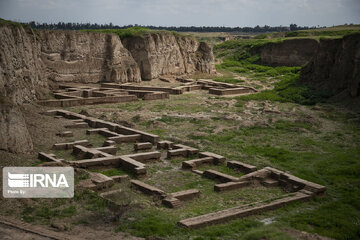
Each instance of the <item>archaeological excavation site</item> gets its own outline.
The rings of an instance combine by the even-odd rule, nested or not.
[[[2,197],[0,212],[0,239],[194,239],[300,239],[317,240],[360,239],[360,25],[253,35],[245,38],[224,33],[222,37],[139,28],[96,30],[58,30],[36,29],[24,24],[0,20],[0,160],[3,192],[8,179],[5,167],[26,167],[37,168],[71,167],[74,171],[74,192],[72,198]]]

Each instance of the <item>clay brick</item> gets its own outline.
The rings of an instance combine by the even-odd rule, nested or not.
[[[245,182],[247,181],[243,182],[229,182],[220,184],[216,184],[214,187],[214,191],[218,192],[222,192],[226,191],[235,190],[243,187],[249,185],[249,182]]]
[[[157,151],[153,151],[155,152],[148,152],[133,154],[129,155],[125,155],[125,156],[133,159],[140,162],[146,162],[154,160],[159,160],[161,156],[161,153]]]
[[[196,159],[185,161],[182,162],[182,168],[184,169],[195,168],[201,165],[206,164],[212,164],[214,160],[214,158],[212,157],[206,157],[204,158]]]
[[[106,140],[103,145],[103,147],[110,146],[116,146],[116,142],[111,140]]]
[[[174,145],[172,150],[168,150],[167,154],[167,158],[178,157],[176,156],[188,157],[190,156],[198,153],[198,149],[184,145],[180,144],[175,144],[177,145]]]
[[[203,176],[204,176],[211,179],[218,180],[222,182],[238,182],[240,181],[239,178],[234,177],[214,170],[206,170],[205,172],[204,170]]]
[[[82,123],[85,121],[82,119],[71,119],[70,121],[73,123]]]
[[[125,96],[120,96],[100,97],[79,98],[73,99],[52,100],[45,100],[36,102],[40,105],[51,107],[69,107],[83,105],[106,104],[104,103],[118,103],[136,101],[139,99],[134,95],[123,95]]]
[[[144,142],[150,142],[155,145],[159,140],[159,136],[152,134],[144,132],[130,128],[129,128],[122,126],[118,126],[115,131],[116,132],[120,134],[127,135],[135,134],[139,134],[141,135],[141,139],[140,140]]]
[[[175,149],[186,149],[188,151],[189,155],[193,155],[198,153],[200,151],[196,148],[195,148],[181,144],[177,144],[172,147]]]
[[[170,196],[174,198],[176,198],[182,201],[187,201],[200,196],[200,191],[196,189],[188,189],[190,190],[186,190],[173,193],[172,193],[167,196]]]
[[[264,186],[269,187],[275,187],[279,185],[279,182],[277,180],[271,179],[266,179],[261,182]]]
[[[87,128],[89,127],[87,123],[85,122],[80,122],[71,124],[65,126],[65,128]]]
[[[253,172],[257,170],[257,167],[252,165],[247,164],[242,162],[236,161],[229,161],[231,162],[227,162],[227,166],[230,168],[239,170],[245,173],[248,173]]]
[[[83,180],[77,185],[80,187],[87,188],[94,191],[101,190],[103,189],[112,187],[114,184],[114,180],[100,173],[98,173],[88,172],[90,176],[90,179]]]
[[[146,194],[151,195],[156,195],[161,196],[165,195],[165,192],[157,188],[147,184],[138,180],[131,180],[130,182],[132,187],[136,188],[137,189]]]
[[[87,141],[89,140],[80,140],[78,141],[66,143],[60,143],[54,144],[52,148],[56,150],[65,150],[72,149],[74,145],[88,146],[91,144]]]
[[[171,197],[167,197],[162,200],[162,205],[163,203],[166,207],[173,208],[177,208],[182,206],[183,204],[184,203],[180,200],[176,198]]]
[[[64,132],[60,132],[56,134],[57,136],[64,137],[73,137],[73,132],[71,131],[62,131]]]
[[[61,162],[65,159],[60,159],[56,158],[55,154],[47,154],[43,152],[39,152],[38,157],[39,160],[54,162]]]
[[[94,129],[88,129],[86,132],[87,135],[100,134],[101,134],[102,131],[110,131],[106,128],[96,128]],[[114,135],[119,135],[118,134],[114,133],[116,134]],[[115,136],[113,135],[111,135],[109,136]],[[107,135],[106,137],[108,137]]]
[[[58,110],[49,110],[44,112],[41,114],[48,116],[56,116],[58,114]]]
[[[157,144],[157,148],[160,149],[165,149],[169,150],[167,149],[172,149],[174,144],[172,143],[174,142],[168,141],[159,141]]]
[[[109,147],[107,147],[106,146],[105,151],[101,151],[95,148],[89,148],[79,145],[74,145],[73,148],[73,154],[74,154],[80,157],[78,158],[85,159],[94,158],[107,157],[111,157],[111,154],[107,154],[106,150],[114,151],[113,150],[114,147],[110,147],[111,148],[113,149],[108,149]],[[117,149],[115,148],[115,154]]]
[[[136,151],[141,150],[145,150],[152,149],[153,145],[149,142],[146,142],[142,143],[135,143],[134,146],[134,150]]]
[[[232,95],[239,94],[250,93],[257,92],[253,90],[255,89],[244,87],[241,87],[237,88],[227,88],[223,89],[219,88],[210,88],[209,90],[209,94],[222,95]]]
[[[240,177],[240,180],[243,181],[259,180],[260,181],[266,178],[270,177],[271,172],[268,169],[264,168],[265,169],[258,170],[254,172],[250,173]]]
[[[127,175],[122,175],[120,176],[111,176],[112,179],[116,182],[120,183],[125,182],[130,180],[130,177]]]
[[[113,155],[116,155],[117,151],[117,147],[115,146],[107,146],[103,147],[95,148],[96,150],[106,153]]]
[[[141,135],[139,134],[134,134],[130,135],[121,135],[110,137],[108,139],[116,142],[117,143],[123,143],[136,142],[136,141],[141,139]]]
[[[273,177],[278,175],[280,180],[285,181],[293,187],[291,188],[300,189],[304,189],[312,192],[316,194],[322,194],[326,191],[326,187],[312,182],[307,181],[287,173],[281,171],[270,167],[266,167],[265,169],[270,172],[271,172],[271,176]]]
[[[106,166],[113,167],[119,167],[120,165],[120,157],[118,156],[112,156],[110,157],[104,157],[92,159],[88,159],[73,161],[68,161],[69,164],[76,167],[83,168],[88,168],[92,169]]]
[[[114,180],[111,178],[104,175],[100,173],[92,173],[90,174],[91,180],[96,186],[96,190],[97,189],[109,188],[114,185]]]
[[[171,159],[173,157],[179,157],[177,156],[188,157],[189,155],[189,151],[186,149],[176,149],[172,150],[168,150],[167,154],[167,158]]]
[[[214,153],[208,152],[200,152],[199,155],[200,158],[210,157],[214,158],[214,164],[218,164],[226,162],[226,158],[220,155]]]
[[[135,173],[137,175],[146,175],[146,171],[145,164],[144,164],[133,159],[129,157],[125,156],[121,156],[119,159],[119,164],[121,168],[124,168]]]
[[[192,172],[199,175],[203,175],[204,171],[193,169],[192,168]]]

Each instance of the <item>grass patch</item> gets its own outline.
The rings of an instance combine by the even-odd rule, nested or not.
[[[65,218],[75,216],[77,212],[76,207],[74,205],[61,209],[54,209],[48,206],[43,206],[35,208],[36,207],[27,207],[23,210],[22,215],[22,219],[23,218],[25,222],[32,222],[36,220],[40,220],[47,221],[52,219],[53,218]]]
[[[0,18],[0,26],[8,25],[17,27],[21,28],[19,27],[29,27],[29,25],[27,24],[23,24],[16,22],[8,20],[7,20]]]
[[[313,36],[320,37],[343,37],[347,35],[356,33],[360,33],[360,27],[357,28],[359,29],[335,29],[335,28],[331,30],[304,30],[287,32],[285,35],[286,38],[293,37],[315,37]]]
[[[253,236],[266,236],[266,239],[288,239],[290,238],[285,238],[286,234],[282,234],[277,231],[273,232],[273,229],[267,228],[263,230],[263,224],[253,219],[247,219],[235,220],[228,223],[211,226],[195,230],[190,230],[176,226],[176,219],[171,216],[167,215],[161,211],[149,210],[137,214],[136,221],[121,221],[117,231],[123,231],[130,230],[130,233],[138,237],[164,237],[167,239],[198,239],[196,240],[205,239],[259,239]],[[250,232],[247,234],[243,233]]]
[[[325,102],[328,97],[330,97],[330,93],[326,92],[323,92],[316,90],[309,85],[300,85],[298,82],[298,75],[288,76],[279,82],[275,84],[274,90],[267,90],[254,94],[242,96],[236,98],[241,101],[257,100],[267,100],[283,102],[289,102],[296,103],[304,105],[313,105],[317,103]]]
[[[89,30],[91,29],[82,30],[80,31],[93,32],[98,32],[110,34],[114,34],[118,35],[121,40],[128,38],[134,38],[138,37],[139,38],[143,38],[147,35],[152,34],[160,34],[158,33],[172,34],[176,37],[182,36],[186,36],[174,31],[159,30],[155,30],[142,27],[130,27],[132,28],[120,29],[101,29]]]
[[[92,170],[92,172],[97,172],[105,175],[109,177],[114,176],[119,176],[128,174],[124,171],[120,169],[116,168],[110,168],[112,169],[100,170]]]

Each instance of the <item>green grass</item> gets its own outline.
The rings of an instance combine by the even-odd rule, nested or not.
[[[32,222],[36,219],[39,219],[47,221],[51,220],[53,218],[65,218],[75,216],[77,212],[76,207],[74,205],[61,209],[54,209],[48,206],[42,206],[37,208],[33,207],[27,207],[22,211],[24,221],[28,222]]]
[[[232,221],[227,224],[221,224],[196,230],[189,230],[177,227],[174,223],[176,219],[164,213],[152,210],[148,210],[137,215],[137,219],[143,219],[134,222],[128,221],[121,221],[117,231],[125,231],[130,229],[130,233],[136,236],[141,237],[157,236],[158,237],[166,237],[166,239],[195,239],[199,240],[204,239],[245,239],[243,240],[258,239],[278,240],[287,239],[292,239],[291,237],[270,227],[264,227],[262,223],[250,218],[246,219]]]
[[[279,42],[283,39],[267,40],[259,40],[253,39],[251,40],[239,40],[227,41],[216,46],[214,51],[217,57],[223,60],[221,64],[216,65],[217,71],[227,71],[242,75],[250,79],[251,79],[263,82],[278,82],[283,80],[290,81],[291,79],[298,78],[301,67],[288,67],[284,66],[278,67],[273,67],[261,65],[260,50],[263,46],[269,43]],[[239,82],[231,76],[225,76],[219,79],[221,81],[233,83]],[[263,99],[265,96],[262,96]]]
[[[316,90],[309,85],[299,84],[298,81],[298,74],[288,74],[283,77],[275,86],[273,90],[266,90],[255,94],[237,97],[238,101],[261,100],[267,100],[283,102],[287,102],[296,103],[304,105],[313,105],[317,103],[325,102],[331,95],[331,94],[327,92],[323,92]]]
[[[347,35],[356,33],[360,33],[360,27],[357,29],[350,29],[330,30],[321,30],[323,31],[317,30],[304,30],[288,32],[285,35],[285,37],[314,37],[312,36],[321,37],[343,37]]]
[[[102,213],[106,211],[108,206],[106,201],[102,198],[95,192],[85,189],[87,190],[79,190],[75,191],[74,200],[76,202],[81,205],[84,209],[97,213]]]
[[[183,159],[174,159],[148,164],[148,176],[144,181],[167,192],[174,192],[186,189],[200,189],[203,197],[198,200],[190,201],[178,209],[167,209],[158,201],[154,201],[148,196],[133,192],[126,187],[120,188],[132,198],[126,199],[122,194],[116,197],[117,201],[131,204],[130,210],[118,223],[118,230],[125,230],[137,236],[161,236],[167,239],[255,239],[259,237],[269,239],[290,239],[282,233],[284,229],[293,228],[323,235],[337,239],[358,239],[358,232],[360,211],[359,200],[360,151],[359,144],[360,134],[359,125],[347,120],[359,117],[354,113],[338,110],[335,106],[323,105],[324,110],[309,111],[314,108],[287,102],[286,95],[282,95],[281,89],[288,89],[285,83],[277,85],[276,91],[269,90],[252,96],[261,96],[266,93],[270,96],[278,98],[284,103],[270,103],[280,107],[281,114],[269,114],[261,113],[261,109],[256,111],[253,116],[261,115],[266,125],[246,127],[239,121],[227,120],[223,117],[235,113],[246,116],[243,111],[248,100],[241,98],[210,98],[204,95],[189,95],[173,96],[172,101],[162,102],[148,102],[147,111],[151,111],[153,115],[144,126],[139,120],[139,128],[146,131],[161,131],[164,139],[172,137],[186,141],[204,151],[210,151],[225,156],[229,161],[236,160],[254,165],[259,168],[271,166],[290,173],[301,178],[327,186],[326,196],[304,203],[294,203],[277,210],[263,213],[246,219],[233,221],[223,225],[213,226],[201,230],[189,231],[175,226],[178,220],[230,207],[279,196],[277,192],[268,192],[264,189],[246,189],[219,196],[214,193],[213,186],[216,182],[191,173],[178,170]],[[165,115],[160,110],[160,105],[165,106],[166,111],[177,111],[184,115],[200,108],[189,107],[189,103],[204,106],[204,98],[212,103],[205,108],[211,119],[192,119]],[[274,218],[278,225],[263,226],[258,220],[269,217]],[[213,168],[235,176],[235,174],[222,166],[202,166],[202,170]],[[221,102],[237,99],[237,104],[229,108],[222,107]],[[234,126],[234,128],[215,132],[216,126],[228,127]],[[140,112],[136,112],[128,118],[139,115],[146,120]],[[160,127],[153,123],[157,121],[163,123]],[[248,228],[241,228],[246,223],[251,223]],[[217,115],[214,111],[219,109],[223,112]],[[131,106],[128,111],[133,113]]]
[[[280,214],[281,222],[287,222],[292,227],[311,232],[317,232],[323,235],[339,239],[355,239],[359,237],[360,202],[358,197],[360,189],[357,183],[360,175],[360,147],[352,147],[347,144],[339,146],[336,132],[332,133],[331,141],[318,139],[315,129],[319,127],[314,124],[300,121],[296,122],[279,121],[274,123],[269,127],[256,127],[244,128],[237,131],[226,131],[216,135],[212,134],[200,138],[211,142],[209,150],[222,149],[227,149],[229,158],[238,157],[240,152],[244,159],[260,159],[258,165],[268,161],[270,166],[289,171],[299,177],[327,186],[327,196],[303,205],[301,211],[297,211],[295,206],[290,206],[286,213]],[[313,132],[312,137],[305,133],[299,134],[295,138],[293,133],[296,128],[302,128]],[[278,213],[269,214],[275,216],[279,215]],[[305,138],[298,136],[302,134]],[[288,142],[290,135],[292,139]]]
[[[23,24],[16,22],[8,20],[7,20],[0,18],[0,26],[8,25],[13,26],[20,27],[24,26],[22,27],[30,26],[27,24]]]
[[[80,209],[93,212],[95,214],[102,214],[107,211],[107,205],[106,201],[101,198],[94,192],[87,190],[83,190],[77,189],[73,199],[33,199],[32,205],[24,208],[20,214],[22,219],[26,222],[34,223],[35,222],[41,222],[47,224],[51,224],[55,219],[62,218],[69,218],[76,217]],[[76,176],[77,181],[82,178],[86,178],[86,176]]]
[[[93,172],[97,172],[105,175],[109,177],[113,176],[117,176],[126,175],[127,173],[121,169],[117,168],[110,168],[112,169],[100,170],[92,170]]]
[[[136,37],[140,38],[144,38],[147,35],[152,34],[156,34],[160,33],[165,34],[171,34],[175,36],[175,37],[186,36],[173,31],[157,30],[155,30],[142,27],[130,27],[132,28],[122,29],[105,29],[91,30],[85,29],[87,30],[82,30],[80,31],[93,32],[98,32],[110,34],[114,34],[118,35],[120,39],[132,38]]]

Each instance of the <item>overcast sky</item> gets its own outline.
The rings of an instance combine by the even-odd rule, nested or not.
[[[264,25],[277,26],[281,25],[286,26],[293,23],[303,26],[329,26],[350,23],[360,23],[360,0],[0,0],[0,18],[25,22],[32,21],[53,23],[61,21],[68,22],[112,23],[118,25],[138,24],[143,25],[170,26],[249,26]]]

